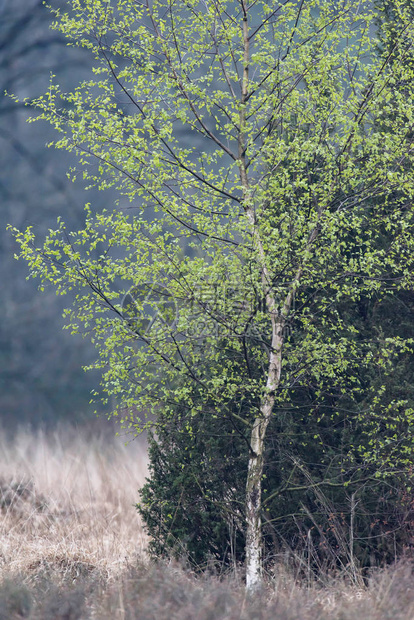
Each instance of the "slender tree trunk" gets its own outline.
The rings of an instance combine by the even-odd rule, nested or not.
[[[246,109],[245,105],[248,96],[249,74],[249,47],[248,24],[248,9],[246,1],[241,1],[243,17],[244,61],[241,95],[241,101],[238,143],[238,157],[240,177],[242,185],[245,211],[252,228],[254,243],[257,250],[261,269],[263,291],[272,326],[272,334],[266,390],[261,401],[259,414],[254,421],[250,439],[250,449],[246,487],[246,587],[248,591],[252,591],[260,585],[262,578],[262,543],[261,520],[261,484],[263,473],[265,442],[266,431],[271,417],[275,400],[275,393],[280,381],[283,324],[285,315],[279,313],[276,305],[276,301],[272,291],[272,282],[267,265],[266,256],[258,228],[254,206],[250,201],[249,181],[247,172],[245,131],[246,127]]]
[[[261,486],[263,473],[265,442],[267,428],[273,412],[276,392],[280,382],[282,362],[283,330],[292,305],[296,287],[303,269],[299,267],[290,289],[281,307],[277,303],[272,288],[272,280],[267,262],[266,254],[259,231],[254,204],[251,202],[246,154],[247,150],[246,135],[246,104],[248,100],[250,49],[249,45],[248,5],[246,0],[241,0],[243,43],[243,71],[241,89],[238,142],[238,162],[240,178],[243,189],[243,202],[246,214],[250,224],[261,270],[262,287],[272,328],[271,347],[265,393],[262,398],[259,412],[254,421],[250,439],[250,450],[246,488],[246,590],[254,590],[260,585],[262,577]]]
[[[262,543],[261,520],[261,484],[263,473],[266,431],[272,415],[275,399],[275,392],[280,383],[283,339],[282,333],[283,325],[272,320],[273,328],[272,349],[269,360],[269,367],[266,391],[262,399],[259,414],[254,421],[250,441],[250,450],[246,488],[246,587],[248,591],[255,590],[262,582]]]
[[[252,432],[250,446],[251,454],[249,459],[247,480],[246,487],[246,519],[247,523],[246,538],[246,589],[253,590],[260,584],[262,577],[262,545],[261,522],[261,483],[263,467],[264,439],[267,425],[267,421],[260,418],[256,418]]]

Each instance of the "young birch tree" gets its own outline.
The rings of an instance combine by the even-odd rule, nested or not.
[[[147,424],[156,423],[159,406],[173,415],[177,403],[196,413],[205,403],[219,415],[228,414],[249,445],[245,502],[247,589],[254,589],[262,580],[261,490],[266,432],[272,415],[279,415],[302,385],[311,385],[315,396],[314,415],[325,415],[316,404],[331,394],[358,394],[359,371],[374,362],[386,375],[394,356],[410,349],[411,340],[399,337],[366,341],[340,308],[356,305],[361,298],[380,298],[412,287],[413,213],[412,145],[414,116],[412,70],[402,62],[412,44],[413,30],[402,3],[396,3],[402,26],[386,53],[378,55],[375,34],[376,11],[370,2],[311,0],[276,1],[216,0],[70,0],[68,12],[57,12],[55,26],[75,45],[91,48],[96,58],[93,78],[67,94],[52,80],[47,94],[33,102],[42,118],[52,123],[61,135],[55,146],[78,152],[85,180],[100,187],[117,186],[131,205],[94,215],[88,207],[85,229],[68,233],[62,220],[39,248],[31,229],[15,234],[33,275],[53,284],[61,295],[74,286],[79,290],[77,305],[66,314],[72,330],[88,332],[98,348],[105,390],[117,399],[123,422],[141,428],[143,412],[150,414]],[[370,404],[364,401],[355,415],[360,421],[369,416]],[[375,459],[375,451],[368,441],[360,461]],[[399,416],[409,415],[400,401],[392,404]]]

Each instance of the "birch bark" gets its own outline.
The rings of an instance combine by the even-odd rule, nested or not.
[[[261,522],[261,484],[263,473],[265,441],[267,428],[272,414],[275,401],[275,394],[280,382],[282,359],[284,317],[277,310],[276,301],[271,288],[271,279],[267,265],[265,252],[257,225],[254,206],[249,202],[249,182],[246,163],[246,142],[245,138],[246,116],[246,103],[248,96],[249,74],[249,38],[247,6],[246,2],[242,0],[244,53],[243,58],[243,73],[239,122],[240,126],[238,145],[239,149],[238,158],[240,177],[243,188],[243,195],[246,215],[252,228],[255,248],[258,254],[260,265],[263,291],[266,301],[266,307],[270,317],[272,330],[271,347],[265,392],[261,400],[260,409],[253,423],[250,439],[250,449],[246,487],[246,590],[254,590],[260,585],[262,578],[262,545]],[[291,303],[291,295],[288,295],[283,308],[285,312],[289,311]]]

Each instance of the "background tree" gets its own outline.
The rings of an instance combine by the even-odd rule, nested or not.
[[[64,93],[55,83],[34,105],[63,134],[56,146],[79,152],[85,177],[102,188],[113,185],[130,198],[137,213],[88,214],[85,229],[68,234],[63,221],[38,250],[31,229],[17,235],[33,275],[53,283],[60,294],[74,287],[80,289],[75,309],[67,315],[74,330],[82,323],[97,344],[106,392],[121,397],[121,411],[139,428],[136,410],[174,416],[178,405],[197,415],[207,403],[215,415],[228,414],[242,425],[248,446],[245,503],[245,551],[248,589],[260,583],[262,559],[262,486],[266,434],[272,419],[295,407],[298,393],[308,390],[312,395],[309,415],[330,424],[348,417],[337,406],[325,407],[343,397],[359,404],[350,417],[366,433],[379,398],[362,399],[361,379],[374,362],[385,377],[392,370],[392,360],[410,350],[411,340],[397,335],[368,338],[350,321],[347,307],[412,288],[412,197],[411,152],[412,94],[402,62],[406,47],[398,40],[384,59],[375,52],[377,42],[369,37],[377,13],[369,3],[298,2],[274,3],[217,2],[180,4],[120,2],[113,4],[73,0],[70,13],[59,15],[57,27],[75,43],[91,49],[97,59],[94,80],[84,81],[73,93]],[[350,464],[378,463],[376,447],[368,441],[349,455]],[[122,311],[120,289],[134,285],[136,312]],[[385,411],[397,410],[408,427],[412,411],[393,399]],[[188,126],[199,134],[201,144],[189,149],[181,129]],[[412,34],[411,22],[404,22],[404,43]],[[161,304],[162,312],[145,311]],[[412,447],[408,436],[406,457]]]
[[[45,148],[45,143],[53,138],[53,129],[45,125],[28,125],[29,112],[23,104],[17,105],[5,95],[0,100],[0,235],[0,278],[2,285],[0,339],[0,423],[10,428],[20,423],[50,423],[67,415],[73,420],[94,414],[89,404],[91,389],[97,379],[84,373],[81,365],[93,360],[94,349],[87,340],[71,338],[69,333],[61,333],[57,347],[56,336],[63,328],[62,312],[65,304],[50,290],[46,297],[39,298],[35,283],[26,281],[27,271],[24,265],[13,260],[16,244],[6,229],[8,222],[21,228],[31,224],[41,236],[55,226],[58,215],[63,215],[71,226],[80,226],[83,219],[84,203],[92,199],[97,209],[102,203],[102,196],[92,190],[85,192],[83,185],[70,183],[65,171],[77,161],[69,153],[57,158],[54,152]],[[48,86],[51,73],[59,72],[60,78],[67,88],[72,88],[82,76],[88,75],[90,61],[87,51],[68,47],[62,34],[49,30],[51,14],[41,0],[1,0],[0,5],[0,93],[13,92],[21,98],[42,93]]]

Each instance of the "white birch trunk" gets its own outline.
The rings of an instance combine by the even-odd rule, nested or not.
[[[246,590],[252,591],[258,588],[262,581],[262,543],[261,520],[261,484],[263,473],[265,442],[266,431],[272,414],[275,400],[275,392],[280,382],[282,357],[281,353],[283,341],[282,336],[282,326],[272,321],[273,325],[272,351],[270,355],[268,376],[266,392],[262,399],[259,414],[254,421],[250,441],[250,452],[246,488]]]
[[[260,585],[262,578],[262,544],[261,521],[261,484],[263,469],[264,437],[267,422],[260,418],[256,418],[252,432],[250,449],[252,454],[249,459],[247,480],[246,487],[246,519],[247,523],[246,536],[246,587],[248,591],[252,591]]]
[[[276,392],[280,383],[282,362],[283,330],[292,305],[296,287],[302,272],[302,267],[298,268],[296,275],[281,307],[278,307],[272,288],[272,280],[267,263],[267,259],[260,234],[254,206],[251,202],[246,160],[246,102],[248,98],[250,53],[249,46],[248,7],[247,0],[241,0],[243,41],[243,72],[241,90],[238,143],[238,163],[241,183],[243,188],[244,209],[251,227],[261,269],[262,287],[272,328],[271,347],[265,393],[262,398],[259,412],[254,421],[250,439],[250,450],[246,488],[246,587],[249,592],[260,586],[262,579],[261,484],[263,473],[265,442],[266,431],[273,411]]]

